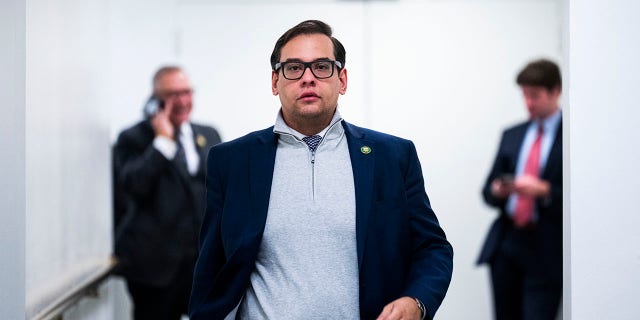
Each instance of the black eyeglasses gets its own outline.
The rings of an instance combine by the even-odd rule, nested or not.
[[[178,98],[182,96],[191,96],[193,93],[193,89],[189,88],[188,89],[174,90],[170,90],[159,92],[158,95],[162,97],[164,99],[173,99]]]
[[[282,67],[284,78],[290,80],[299,80],[303,75],[305,70],[309,68],[314,76],[318,79],[324,79],[332,77],[334,70],[334,63],[337,68],[342,68],[342,64],[338,61],[332,60],[318,60],[310,62],[287,61],[274,64],[274,70],[277,71]]]

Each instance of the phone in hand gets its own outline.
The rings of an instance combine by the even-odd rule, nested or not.
[[[165,104],[164,100],[159,99],[156,95],[152,95],[147,101],[144,106],[143,111],[145,118],[151,118],[157,114],[157,113],[160,109],[164,109]]]
[[[498,179],[500,180],[502,184],[513,184],[514,180],[514,175],[512,174],[505,174],[507,173],[499,175]]]

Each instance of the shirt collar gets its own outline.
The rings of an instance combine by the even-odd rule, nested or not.
[[[287,125],[282,116],[282,110],[280,110],[277,115],[276,122],[273,129],[274,133],[281,134],[289,134],[295,137],[300,140],[307,136],[293,129]],[[337,130],[332,129],[337,127],[342,128],[342,126],[337,125],[333,125],[343,120],[337,108],[329,125],[322,130],[317,135],[324,137],[331,128],[331,133]]]
[[[190,122],[186,121],[182,123],[179,129],[180,135],[182,137],[192,137],[193,135],[193,133]]]
[[[533,121],[534,126],[535,125],[542,125],[544,132],[551,132],[556,128],[559,123],[561,119],[561,110],[559,109],[554,112],[554,113],[547,117],[541,120],[537,120]]]

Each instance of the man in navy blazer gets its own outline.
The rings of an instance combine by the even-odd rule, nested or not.
[[[530,63],[519,73],[516,82],[521,87],[530,119],[506,130],[503,134],[495,161],[484,186],[482,193],[486,203],[499,209],[499,215],[489,231],[478,262],[490,264],[493,291],[495,316],[497,320],[508,319],[555,320],[558,312],[562,289],[562,121],[558,101],[561,91],[561,78],[558,66],[549,60],[542,59]],[[528,167],[535,162],[535,173],[528,172]]]
[[[424,319],[432,319],[448,288],[452,273],[452,250],[429,203],[415,147],[411,141],[355,126],[342,120],[337,109],[338,96],[346,92],[345,48],[331,34],[331,28],[321,21],[309,20],[295,26],[280,37],[271,56],[273,95],[279,95],[282,106],[274,126],[212,148],[208,156],[206,210],[200,238],[200,251],[195,271],[190,306],[190,319]]]

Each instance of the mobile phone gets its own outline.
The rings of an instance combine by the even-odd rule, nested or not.
[[[513,183],[514,179],[514,178],[513,174],[508,174],[504,173],[506,174],[502,174],[497,178],[504,184],[509,184]]]
[[[154,95],[152,95],[147,101],[144,106],[143,111],[143,113],[146,118],[150,118],[154,116],[159,110],[164,108],[164,106],[165,102]]]

